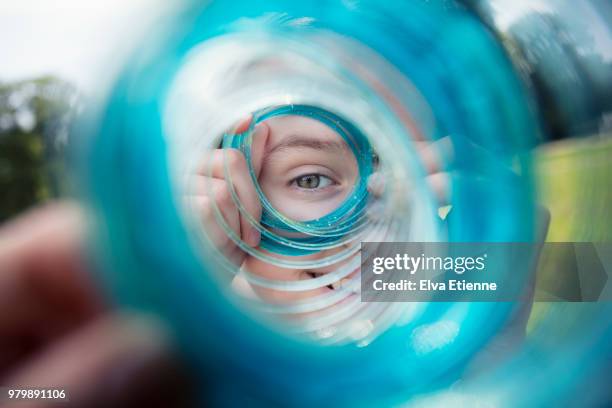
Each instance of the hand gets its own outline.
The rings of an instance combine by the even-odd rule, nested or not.
[[[425,173],[425,182],[435,198],[438,211],[438,215],[441,219],[445,219],[451,209],[450,200],[450,174],[447,170],[448,166],[448,162],[452,161],[453,155],[452,141],[449,137],[445,137],[433,142],[415,142],[417,156],[420,160]],[[384,205],[378,201],[384,194],[386,184],[384,174],[379,171],[375,171],[368,179],[368,190],[374,200],[370,205],[368,212],[369,219],[378,220],[384,212]]]
[[[533,295],[535,288],[535,267],[525,286],[525,300],[516,302],[507,323],[491,341],[475,356],[465,374],[465,378],[485,371],[509,358],[512,354],[522,343],[533,303]],[[450,171],[455,165],[455,155],[451,138],[447,136],[433,142],[416,142],[416,152],[426,173],[425,181],[437,200],[438,210],[438,216],[444,220],[452,209],[451,194],[451,175]],[[535,216],[536,242],[544,243],[550,220],[550,214],[546,208],[538,206]],[[470,143],[471,150],[470,159],[502,166],[492,154],[485,149]],[[370,192],[376,197],[380,197],[384,191],[384,180],[378,173],[374,173],[369,181],[368,187]],[[472,174],[466,174],[466,177],[476,177]],[[503,168],[508,172],[512,170]]]
[[[60,203],[32,211],[7,224],[0,229],[0,386],[22,389],[26,388],[55,387],[65,390],[72,406],[87,407],[128,406],[174,406],[186,397],[187,380],[169,350],[168,336],[160,324],[148,317],[122,315],[110,309],[95,285],[84,258],[84,250],[86,219],[81,209],[74,204]],[[32,400],[14,403],[16,407],[49,406],[49,400]]]
[[[260,233],[251,223],[245,215],[240,212],[233,200],[230,187],[234,189],[240,201],[248,213],[256,220],[260,220],[262,210],[258,194],[252,181],[246,160],[242,152],[236,149],[216,149],[206,155],[200,168],[192,181],[191,200],[202,220],[208,236],[216,247],[229,259],[237,265],[241,265],[246,255],[227,234],[220,224],[215,214],[214,206],[218,207],[224,220],[235,235],[251,247],[258,247],[260,240]],[[265,123],[261,123],[256,126],[253,136],[251,158],[255,173],[258,177],[261,170],[264,151],[269,132],[269,127]],[[236,126],[234,133],[243,133],[250,125],[252,117],[248,117]],[[226,179],[224,165],[227,165],[231,181]]]

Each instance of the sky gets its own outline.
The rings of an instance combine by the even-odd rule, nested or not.
[[[560,15],[571,30],[580,25],[579,29],[585,29],[592,42],[593,50],[600,54],[605,61],[612,61],[612,34],[610,30],[612,22],[605,20],[610,18],[610,15],[600,15],[604,11],[611,12],[612,8],[603,3],[610,0],[490,0],[493,9],[496,13],[495,21],[504,30],[532,10],[537,12],[548,13],[554,12]]]
[[[120,62],[145,28],[162,11],[161,0],[0,0],[0,82],[23,79],[50,74],[72,82],[85,92],[95,91],[99,84],[101,78],[110,78]]]
[[[85,93],[92,91],[104,83],[101,79],[110,79],[130,49],[135,45],[147,26],[171,4],[179,4],[177,0],[0,0],[0,82],[23,79],[50,74],[58,76],[75,84]],[[491,0],[492,6],[498,13],[498,22],[502,27],[507,26],[531,9],[546,11],[554,4],[564,3],[570,11],[581,2],[569,0]],[[593,24],[588,25],[598,49],[603,50],[604,58],[612,60],[612,36],[601,23],[601,18],[587,8],[586,15]]]

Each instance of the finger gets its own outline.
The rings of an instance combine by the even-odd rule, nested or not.
[[[0,370],[6,369],[17,359],[36,350],[39,346],[50,339],[58,337],[104,310],[106,302],[98,291],[92,278],[87,271],[87,266],[83,255],[86,230],[86,216],[76,204],[65,202],[51,204],[31,211],[10,222],[0,229]]]
[[[234,244],[230,250],[228,247],[228,249],[224,254],[229,261],[238,267],[241,266],[245,259],[247,254],[239,247],[235,245]]]
[[[380,172],[375,172],[370,175],[367,181],[367,189],[374,197],[379,198],[383,195],[385,187],[385,180],[383,174]]]
[[[187,196],[188,206],[189,206],[195,214],[198,214],[203,225],[205,233],[215,248],[222,251],[231,246],[233,246],[233,242],[230,238],[217,219],[213,208],[216,204],[214,203],[213,199],[207,196]]]
[[[239,134],[244,132],[248,129],[251,124],[252,118],[252,114],[249,114],[248,116],[240,120],[233,129],[228,133],[235,134]]]
[[[210,149],[203,152],[201,161],[198,164],[193,175],[197,176],[212,177],[212,165],[213,165],[212,161],[214,156],[220,149]]]
[[[216,206],[221,213],[225,221],[229,227],[236,235],[239,239],[241,236],[241,231],[240,220],[237,207],[235,205],[228,184],[225,180],[212,178],[207,181],[211,184],[211,190],[213,194],[213,200],[203,200],[203,201],[209,224],[214,223],[221,227],[221,225],[215,214],[213,206]],[[220,235],[227,236],[227,232],[224,232]]]
[[[252,137],[251,154],[251,158],[253,167],[256,177],[260,175],[270,130],[266,123],[262,122],[257,125],[255,129]]]
[[[266,146],[269,135],[269,128],[267,124],[263,123],[259,123],[255,128],[252,138],[251,149],[251,159],[254,172],[257,179],[261,172]],[[255,220],[259,221],[261,217],[262,207],[257,192],[250,177],[245,177],[245,180],[241,178],[240,184],[236,184],[240,199],[244,204],[247,211]],[[254,247],[258,246],[261,238],[261,233],[255,226],[254,227],[245,215],[241,214],[241,226],[244,236],[244,231],[247,231],[245,240],[250,246]]]
[[[241,236],[240,222],[237,207],[235,206],[227,181],[216,179],[212,179],[214,195],[214,202],[220,211],[231,230],[235,233],[237,237]]]
[[[240,120],[231,128],[224,133],[229,135],[239,134],[245,132],[250,126],[252,121],[253,115],[249,113],[249,115]],[[206,176],[210,175],[210,166],[211,154],[219,149],[214,149],[206,151],[202,160],[195,170],[196,174]],[[217,147],[221,149],[221,144]]]
[[[212,176],[219,179],[225,179],[225,174],[224,165],[228,166],[228,172],[231,180],[225,180],[233,186],[240,202],[248,214],[254,219],[259,221],[261,214],[261,204],[250,174],[244,155],[239,150],[233,149],[224,149],[213,153]],[[258,245],[260,240],[260,233],[251,223],[245,214],[239,214],[242,238],[247,244],[254,247]]]
[[[439,206],[443,206],[450,203],[450,174],[443,172],[440,172],[433,174],[426,177],[426,182],[429,187],[434,194],[438,201]]]
[[[53,387],[65,390],[72,406],[95,407],[118,406],[178,406],[176,399],[185,399],[189,393],[189,381],[185,371],[177,360],[172,357],[169,337],[165,329],[157,322],[150,318],[115,316],[107,316],[96,320],[72,333],[67,337],[49,346],[34,358],[30,360],[3,380],[3,384],[23,388]]]
[[[418,156],[421,160],[422,164],[427,174],[431,174],[446,170],[453,159],[453,147],[451,138],[447,136],[432,142],[415,142],[416,150]]]

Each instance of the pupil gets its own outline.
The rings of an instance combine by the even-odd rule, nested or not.
[[[320,180],[319,176],[315,175],[308,175],[301,177],[298,181],[298,185],[302,188],[306,188],[310,189],[317,188],[319,184]]]

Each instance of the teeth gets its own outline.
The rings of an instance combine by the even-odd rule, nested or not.
[[[351,279],[349,278],[344,278],[339,281],[332,283],[331,286],[336,290],[343,288],[350,284]]]

